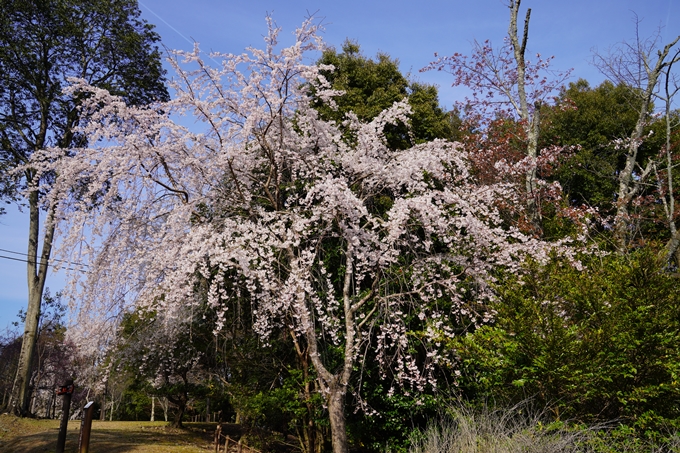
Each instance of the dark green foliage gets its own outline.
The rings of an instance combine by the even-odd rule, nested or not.
[[[563,89],[555,106],[544,108],[544,117],[547,121],[543,136],[544,144],[555,144],[580,147],[556,172],[554,178],[560,182],[570,202],[577,205],[584,204],[601,207],[606,211],[611,209],[618,188],[617,171],[623,168],[625,148],[616,149],[612,142],[617,139],[624,139],[630,136],[637,122],[640,102],[638,93],[633,88],[623,85],[616,86],[607,80],[593,89],[586,80],[580,79]],[[662,121],[656,121],[653,125],[647,128],[644,134],[646,138],[640,148],[638,161],[644,164],[649,156],[656,155],[665,140],[665,133],[662,127]],[[648,137],[650,129],[654,129],[654,133]]]
[[[151,26],[141,19],[136,0],[0,0],[0,33],[0,169],[2,173],[2,196],[10,199],[16,195],[18,180],[7,175],[7,171],[21,164],[25,164],[34,151],[51,146],[70,147],[83,145],[84,137],[75,135],[74,129],[82,120],[77,109],[78,97],[65,94],[61,91],[69,85],[68,77],[82,78],[91,84],[122,96],[129,104],[144,105],[154,101],[168,99],[158,50],[154,44],[160,39]]]
[[[430,391],[421,393],[409,393],[399,389],[392,395],[388,395],[389,381],[382,380],[371,376],[371,372],[365,372],[361,393],[362,400],[375,414],[367,415],[363,412],[348,412],[347,418],[350,438],[359,451],[382,452],[388,450],[395,452],[400,451],[407,451],[409,440],[414,431],[425,428],[430,420],[438,415],[440,407],[445,403],[445,399],[440,395],[435,394]],[[370,367],[370,363],[365,366]]]
[[[522,281],[513,277],[501,288],[499,301],[494,307],[498,312],[495,324],[480,329],[472,335],[456,339],[451,344],[459,356],[464,376],[463,387],[470,397],[517,401],[533,395],[541,404],[552,403],[557,418],[575,418],[582,421],[620,421],[642,431],[676,425],[680,410],[680,295],[677,289],[677,277],[664,271],[664,264],[651,250],[643,249],[626,256],[615,255],[587,259],[587,268],[582,271],[560,260],[554,260],[544,268],[533,265],[529,276]]]
[[[436,87],[410,81],[399,72],[398,61],[382,53],[378,54],[375,61],[361,54],[359,44],[347,40],[343,45],[341,54],[332,49],[325,52],[318,63],[335,67],[334,71],[322,71],[334,89],[345,91],[344,95],[336,99],[338,109],[334,110],[319,101],[318,108],[324,119],[342,122],[348,112],[352,111],[362,120],[370,120],[408,95],[413,112],[411,116],[411,131],[404,125],[388,127],[385,132],[389,146],[394,149],[404,149],[414,144],[421,143],[437,138],[453,138],[455,132],[452,127],[454,123],[438,105],[438,93]]]

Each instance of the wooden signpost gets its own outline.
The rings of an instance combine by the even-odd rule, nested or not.
[[[83,414],[81,423],[78,453],[88,453],[92,421],[93,417],[94,409],[94,402],[90,401],[84,406],[83,410]]]
[[[62,419],[60,425],[56,449],[56,453],[64,453],[67,430],[71,401],[74,389],[74,384],[72,379],[68,379],[62,387],[57,391],[57,395],[63,395],[62,414]]]

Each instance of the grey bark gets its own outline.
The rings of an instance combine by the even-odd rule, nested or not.
[[[673,172],[673,156],[671,142],[672,125],[671,122],[671,106],[673,98],[680,88],[674,79],[674,85],[671,89],[671,82],[672,76],[671,72],[674,61],[680,53],[680,51],[677,51],[675,56],[665,70],[664,96],[660,98],[663,100],[665,108],[665,115],[666,137],[664,150],[666,161],[665,187],[662,187],[663,181],[657,173],[657,180],[659,184],[659,191],[661,195],[667,222],[669,227],[670,237],[666,245],[666,262],[668,266],[680,266],[680,232],[677,227],[675,217],[676,210],[674,193]]]
[[[41,310],[41,303],[55,231],[54,218],[54,211],[49,209],[43,238],[42,251],[38,255],[40,232],[40,217],[38,192],[31,192],[28,197],[29,205],[29,228],[27,268],[28,296],[28,304],[21,350],[12,392],[12,410],[16,415],[23,416],[28,415],[28,407],[31,395],[30,388],[32,369],[32,365],[38,333]]]
[[[600,69],[616,83],[628,83],[640,89],[638,117],[635,127],[628,140],[625,157],[625,164],[618,176],[618,190],[616,204],[616,214],[614,224],[614,238],[618,252],[624,252],[627,248],[632,234],[629,207],[635,196],[639,194],[643,185],[654,168],[654,163],[651,159],[643,168],[637,162],[638,152],[643,136],[644,128],[647,124],[652,106],[652,102],[658,82],[660,76],[664,70],[680,59],[677,53],[671,60],[667,59],[671,49],[679,42],[680,35],[675,40],[665,46],[662,50],[657,50],[657,61],[652,65],[650,51],[646,51],[639,41],[635,47],[627,46],[631,53],[630,60],[621,59],[610,61],[606,58],[599,57]],[[625,64],[632,64],[640,67],[639,74],[627,68]],[[630,74],[636,75],[637,80],[630,80]],[[639,173],[634,174],[637,168]]]
[[[517,67],[517,74],[518,104],[514,106],[521,118],[527,139],[526,155],[530,159],[531,163],[525,174],[525,189],[527,193],[527,204],[528,218],[531,224],[537,228],[540,216],[537,200],[537,191],[536,180],[537,174],[536,161],[538,154],[539,122],[539,114],[540,104],[535,104],[532,113],[527,99],[525,77],[526,79],[526,64],[525,57],[531,9],[527,9],[521,43],[518,34],[517,18],[521,0],[511,0],[510,5],[511,16],[508,31],[508,35],[513,48],[513,52]]]
[[[373,310],[360,321],[356,318],[357,311],[374,297],[374,289],[360,299],[353,299],[352,282],[354,278],[354,260],[352,247],[348,244],[346,252],[346,268],[344,278],[342,295],[344,316],[344,357],[343,364],[333,374],[324,364],[318,350],[318,340],[313,321],[309,317],[309,313],[301,313],[301,322],[307,326],[305,336],[309,350],[309,356],[318,375],[317,380],[321,392],[325,398],[328,409],[331,428],[331,436],[333,453],[347,453],[349,450],[344,409],[347,390],[349,383],[357,358],[357,353],[361,340],[360,332],[365,323],[371,319],[375,311]]]

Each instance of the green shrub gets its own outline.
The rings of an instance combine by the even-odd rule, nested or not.
[[[575,419],[589,423],[615,420],[634,428],[640,435],[653,436],[665,429],[677,429],[680,413],[680,295],[677,278],[665,270],[663,264],[651,250],[643,249],[626,256],[615,255],[586,259],[584,271],[556,258],[544,268],[533,264],[529,277],[522,280],[510,278],[499,288],[500,296],[494,308],[497,312],[495,324],[478,329],[474,334],[454,339],[450,345],[457,352],[462,370],[461,389],[471,399],[492,397],[499,400],[516,401],[532,396],[542,404],[552,404],[554,419]]]

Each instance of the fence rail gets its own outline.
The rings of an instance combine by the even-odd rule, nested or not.
[[[237,441],[222,433],[222,426],[221,424],[217,426],[214,437],[214,453],[261,453],[260,451],[243,444],[241,441]],[[221,443],[224,438],[224,444]]]

